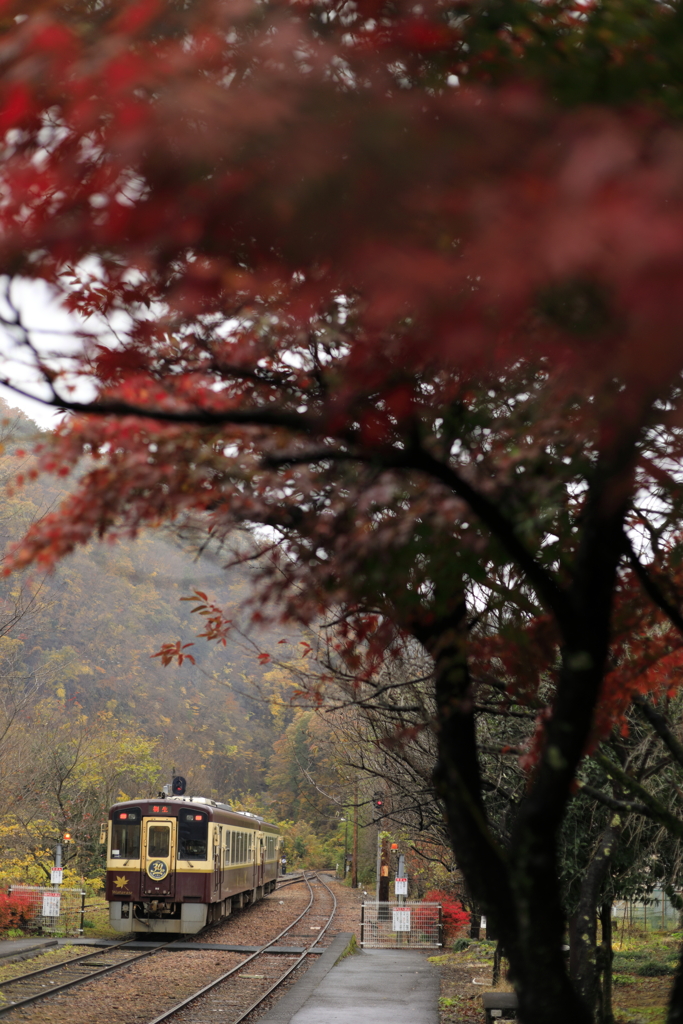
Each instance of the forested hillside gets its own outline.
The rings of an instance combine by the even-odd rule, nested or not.
[[[321,795],[302,771],[301,742],[308,751],[311,714],[291,697],[297,682],[283,666],[258,655],[275,649],[296,660],[301,637],[286,630],[249,630],[239,604],[247,597],[249,565],[225,569],[223,562],[197,557],[172,532],[149,530],[134,540],[88,545],[48,574],[13,575],[0,580],[0,691],[2,695],[0,738],[0,773],[5,800],[0,835],[1,879],[26,872],[37,879],[34,863],[49,864],[47,852],[64,830],[75,836],[70,858],[83,872],[95,871],[99,863],[98,825],[108,803],[124,796],[156,792],[175,769],[187,776],[190,792],[230,801],[292,824],[291,857],[341,857],[343,849],[338,773],[331,748],[318,755],[315,768],[334,792],[331,799]],[[19,413],[4,406],[1,464],[3,495],[0,514],[3,548],[20,539],[28,524],[45,513],[60,497],[60,484],[50,477],[33,478],[29,452],[36,440],[36,427]],[[196,639],[202,622],[181,599],[198,587],[245,622],[245,631],[233,630],[225,647]],[[165,666],[154,655],[165,642],[189,643],[193,661]],[[320,724],[312,728],[318,751]],[[293,734],[303,738],[298,746],[288,740]]]

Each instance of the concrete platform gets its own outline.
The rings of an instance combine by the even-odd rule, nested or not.
[[[389,950],[364,950],[334,965],[351,938],[339,935],[319,959],[258,1024],[438,1024],[439,971],[427,961],[428,952]]]
[[[48,938],[23,938],[21,939],[12,939],[0,941],[0,959],[11,957],[15,957],[29,954],[47,947],[56,946],[59,940]]]

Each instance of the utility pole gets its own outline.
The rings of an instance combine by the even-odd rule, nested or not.
[[[348,867],[348,816],[345,816],[342,820],[344,821],[345,827],[345,838],[344,853],[343,866],[342,879],[345,881],[347,875]]]
[[[389,841],[387,836],[381,837],[380,852],[380,864],[378,894],[378,902],[389,903],[389,872],[390,868],[389,861]]]
[[[382,845],[381,836],[384,814],[384,796],[382,792],[376,791],[373,796],[373,814],[377,829],[376,873],[376,900],[378,903],[383,901],[380,893],[381,889],[381,885],[380,881],[382,869]]]
[[[381,864],[382,860],[381,855],[381,820],[377,822],[376,860],[376,902],[381,902],[380,890]]]
[[[354,814],[353,835],[352,858],[352,888],[358,888],[358,780],[356,775],[354,782]]]

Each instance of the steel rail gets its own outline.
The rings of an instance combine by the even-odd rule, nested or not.
[[[297,961],[293,964],[264,992],[240,1016],[230,1023],[232,1024],[240,1024],[255,1009],[278,987],[283,983],[290,974],[297,969],[306,957],[323,936],[332,922],[337,908],[337,900],[335,895],[329,886],[322,879],[318,874],[316,877],[328,891],[333,899],[333,908],[328,920],[318,936],[308,949],[299,957]]]
[[[40,992],[9,1003],[0,1007],[0,1016],[33,1002],[43,999],[53,994],[100,977],[115,970],[136,963],[140,960],[166,949],[175,943],[171,942],[144,952],[121,961],[100,968],[90,974],[71,979],[52,987],[47,991]],[[0,992],[15,983],[38,974],[43,974],[49,971],[57,971],[61,968],[66,967],[94,956],[103,957],[135,940],[130,939],[113,947],[99,948],[96,952],[61,962],[50,967],[31,972],[9,980],[0,986]]]
[[[153,1019],[147,1024],[161,1024],[178,1012],[234,975],[258,957],[260,957],[284,935],[292,929],[310,910],[314,901],[314,893],[309,880],[304,872],[302,879],[308,886],[310,893],[310,900],[305,910],[273,939],[237,965],[168,1010]],[[337,904],[336,897],[328,885],[322,882],[333,898],[333,908],[329,919],[314,942],[296,960],[252,1005],[230,1024],[238,1024],[296,969],[322,937],[331,923],[335,913]],[[319,876],[313,872],[311,876],[320,881]]]
[[[135,940],[127,938],[126,940],[108,947],[99,947],[95,950],[85,954],[63,960],[45,967],[33,970],[9,979],[4,982],[0,982],[0,989],[7,985],[54,970],[58,968],[94,957],[103,955],[103,951],[108,952],[118,949]]]

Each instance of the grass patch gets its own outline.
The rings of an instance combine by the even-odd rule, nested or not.
[[[622,942],[616,939],[613,964],[614,1000],[614,1013],[618,1021],[639,1021],[643,1024],[664,1024],[668,1000],[679,952],[681,934],[633,929],[630,933],[626,931]]]
[[[359,953],[360,951],[355,935],[352,935],[348,944],[335,963],[335,966],[347,957]]]

